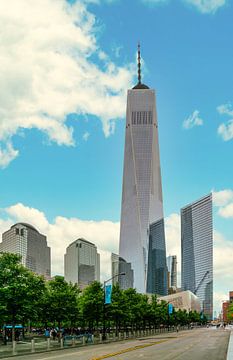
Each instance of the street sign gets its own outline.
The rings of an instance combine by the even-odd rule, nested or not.
[[[168,313],[169,315],[173,313],[173,304],[169,303],[168,306]]]
[[[111,304],[111,299],[112,289],[112,285],[106,285],[105,288],[105,304]]]

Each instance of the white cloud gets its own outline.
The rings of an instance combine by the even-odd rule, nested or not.
[[[220,104],[217,108],[217,110],[222,116],[222,114],[225,115],[233,116],[233,112],[232,105],[229,103],[221,105]]]
[[[233,119],[231,118],[225,123],[220,124],[217,131],[224,141],[228,141],[232,139],[233,137]],[[230,117],[233,117],[233,111],[232,106],[229,102],[228,104],[224,104],[217,107],[217,110],[220,115],[226,115]]]
[[[107,55],[103,57],[104,51],[97,45],[96,34],[95,17],[87,10],[86,6],[81,0],[77,0],[73,5],[64,0],[57,1],[49,0],[38,1],[28,0],[12,0],[8,2],[0,2],[0,31],[2,35],[0,47],[1,56],[0,61],[1,72],[0,77],[0,141],[3,145],[7,143],[6,152],[0,151],[0,166],[5,167],[18,153],[10,144],[11,137],[21,130],[35,128],[46,134],[50,140],[60,145],[74,146],[73,130],[66,122],[68,113],[74,113],[78,115],[91,114],[101,119],[104,132],[107,137],[114,129],[114,120],[124,116],[125,108],[125,94],[132,81],[133,66],[129,63],[121,67],[114,64]],[[101,58],[101,65],[96,65],[93,58],[99,54]]]
[[[229,189],[223,189],[225,190],[217,191],[212,191],[213,199],[213,204],[216,206],[224,206],[228,204],[229,202],[233,201],[233,190]]]
[[[36,227],[39,231],[47,236],[48,243],[51,248],[52,260],[52,270],[53,274],[63,274],[64,268],[64,255],[66,247],[77,238],[82,237],[96,244],[101,257],[101,280],[105,279],[110,276],[111,268],[111,252],[118,253],[119,233],[119,222],[115,223],[110,221],[101,221],[81,220],[77,218],[68,218],[57,216],[54,221],[50,223],[47,219],[44,213],[34,208],[28,207],[20,203],[19,203],[5,209],[5,211],[9,218],[8,220],[1,223],[0,220],[0,230],[6,230],[6,227],[15,222],[26,222]]]
[[[83,135],[83,137],[82,137],[84,141],[87,141],[90,135],[90,133],[89,132],[85,132]]]
[[[233,202],[229,204],[224,207],[221,207],[218,212],[219,215],[224,218],[233,218]]]
[[[226,5],[226,0],[184,0],[186,3],[191,5],[197,9],[200,12],[204,14],[208,14],[210,13],[214,14],[217,10],[225,5]]]
[[[199,111],[197,110],[195,110],[189,117],[184,120],[183,124],[183,128],[186,129],[190,129],[196,126],[200,126],[203,125],[203,121],[199,116]]]
[[[218,134],[222,137],[224,141],[228,141],[232,139],[233,137],[233,120],[229,120],[226,124],[222,123],[218,128]]]
[[[11,161],[15,159],[18,155],[18,150],[15,150],[11,142],[7,141],[4,148],[0,146],[0,167],[3,168],[7,167]]]
[[[190,5],[203,14],[214,14],[217,10],[225,5],[226,5],[226,0],[183,0],[183,2]],[[149,5],[156,5],[164,3],[164,4],[169,2],[169,0],[141,0],[142,3]]]

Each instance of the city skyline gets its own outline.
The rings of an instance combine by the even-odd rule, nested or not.
[[[71,6],[68,1],[54,2],[47,0],[33,8],[30,2],[22,0],[20,8],[18,2],[0,4],[1,27],[3,26],[4,42],[3,52],[6,56],[1,64],[4,71],[2,94],[3,100],[0,124],[0,163],[1,203],[0,230],[1,234],[17,221],[24,221],[33,225],[48,236],[49,246],[53,248],[52,260],[54,273],[62,273],[64,248],[77,237],[83,237],[97,244],[103,260],[102,279],[106,279],[110,271],[110,253],[118,251],[126,92],[136,81],[136,43],[141,40],[145,72],[143,81],[157,90],[158,115],[160,127],[160,149],[163,184],[167,255],[177,253],[180,278],[180,208],[212,190],[214,194],[215,287],[216,303],[228,297],[228,291],[231,287],[230,271],[233,251],[232,220],[233,189],[232,185],[233,171],[231,166],[233,145],[230,133],[232,113],[232,50],[230,46],[232,27],[231,18],[233,13],[232,2],[198,2],[179,1],[154,4],[135,0],[133,8],[130,0],[93,3],[80,2]],[[5,20],[9,25],[6,32]],[[27,13],[32,13],[29,21]],[[143,22],[146,26],[137,26]]]

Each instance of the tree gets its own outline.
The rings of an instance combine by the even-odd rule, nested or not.
[[[98,327],[99,323],[102,319],[103,311],[104,293],[102,285],[97,281],[94,281],[85,289],[80,297],[79,301],[81,313],[83,319],[83,323],[84,325],[88,325],[89,328]]]
[[[127,316],[128,309],[128,305],[126,299],[126,297],[123,290],[121,290],[118,283],[115,285],[113,285],[112,292],[112,302],[109,306],[107,310],[107,314],[109,317],[109,319],[113,321],[115,326],[115,330],[116,336],[117,336],[121,326],[122,322],[126,320]]]
[[[12,336],[14,340],[14,329],[17,322],[24,322],[37,316],[37,301],[42,295],[45,288],[44,279],[40,276],[36,275],[24,267],[21,263],[21,258],[19,255],[7,253],[0,254],[0,314],[5,323],[9,323],[12,324]]]
[[[50,321],[54,324],[57,323],[59,330],[59,335],[62,326],[65,322],[69,322],[73,326],[72,322],[77,319],[78,311],[78,298],[80,291],[77,285],[73,285],[70,283],[66,282],[62,276],[55,276],[55,278],[47,283],[45,294],[42,307],[48,321]]]

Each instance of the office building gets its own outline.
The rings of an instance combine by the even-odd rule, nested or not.
[[[51,276],[51,260],[50,247],[47,246],[47,241],[46,236],[39,233],[37,229],[33,226],[29,224],[25,223],[18,223],[10,227],[10,229],[2,234],[2,242],[0,245],[0,251],[5,252],[17,254],[21,255],[22,259],[22,264],[29,269],[34,272],[38,274],[43,275],[48,278]]]
[[[213,231],[212,208],[212,193],[206,196],[181,209],[181,273],[182,290],[190,290],[200,298],[203,312],[210,319],[212,319],[213,313]]]
[[[119,254],[122,259],[131,264],[134,276],[134,286],[138,292],[144,293],[153,291],[157,292],[157,282],[162,282],[159,288],[163,289],[163,295],[167,294],[167,280],[166,257],[164,227],[164,223],[160,161],[158,135],[158,125],[156,112],[155,95],[155,91],[141,83],[140,46],[138,52],[138,83],[133,89],[128,90],[127,103],[125,145],[123,179]],[[153,249],[153,254],[148,253]]]
[[[74,284],[78,284],[82,290],[83,289],[90,284],[95,280],[100,281],[100,256],[97,251],[97,247],[92,243],[84,239],[80,238],[71,243],[66,249],[66,253],[64,257],[64,272],[65,280]]]
[[[177,288],[177,256],[175,255],[171,256],[168,256],[167,259],[168,278],[168,288],[173,288],[175,291]]]
[[[129,288],[133,288],[134,278],[134,274],[131,265],[131,263],[127,263],[123,258],[119,257],[119,255],[112,253],[111,257],[112,273],[112,284],[114,285],[117,283],[119,283],[120,288],[124,290]],[[123,275],[116,276],[119,274],[125,274]]]

